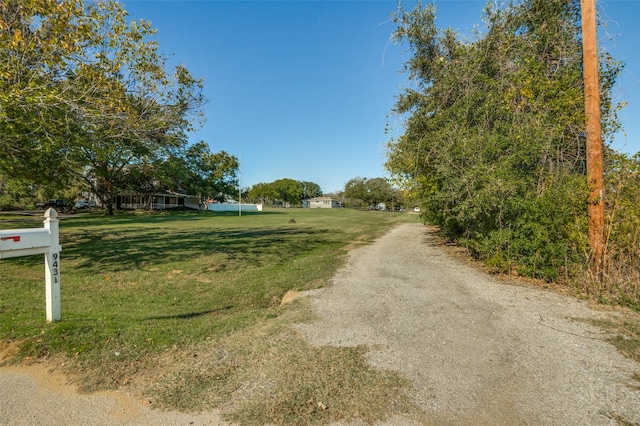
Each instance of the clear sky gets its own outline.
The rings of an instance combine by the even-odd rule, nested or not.
[[[400,72],[403,63],[409,56],[405,46],[393,44],[390,36],[395,27],[389,18],[396,8],[396,0],[254,1],[186,0],[121,0],[131,19],[148,19],[158,31],[156,38],[163,53],[172,56],[171,60],[185,65],[195,77],[204,77],[207,102],[205,107],[206,123],[190,137],[191,142],[206,141],[213,152],[224,150],[241,159],[241,183],[243,187],[284,178],[315,182],[326,192],[341,190],[349,179],[356,177],[384,177],[385,146],[391,137],[401,134],[401,123],[391,113],[396,97],[407,84],[406,75]],[[640,152],[640,125],[633,119],[640,118],[640,27],[636,22],[640,15],[640,0],[598,1],[599,14],[607,26],[599,28],[601,44],[627,65],[616,89],[616,98],[629,104],[620,114],[626,131],[615,139],[614,148],[630,153]],[[437,27],[451,27],[468,36],[474,25],[480,25],[485,0],[437,0]],[[610,41],[608,34],[617,35],[617,41]],[[405,1],[405,7],[410,8],[414,2]],[[385,133],[388,122],[391,130]]]

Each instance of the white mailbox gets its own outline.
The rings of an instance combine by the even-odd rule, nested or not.
[[[49,251],[52,244],[51,238],[51,234],[48,229],[39,228],[41,229],[20,229],[0,231],[0,258],[5,258],[29,255],[34,254],[43,254]]]
[[[47,321],[59,321],[61,317],[60,302],[60,251],[57,212],[50,208],[45,213],[44,228],[4,230],[0,230],[0,259],[38,254],[45,254],[45,296]]]

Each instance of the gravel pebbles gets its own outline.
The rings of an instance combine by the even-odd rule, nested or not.
[[[396,228],[373,244],[351,252],[348,263],[336,276],[332,286],[306,293],[321,320],[298,327],[304,335],[315,344],[343,346],[366,345],[370,347],[369,360],[378,368],[397,371],[414,382],[409,394],[425,414],[421,419],[396,417],[384,424],[492,425],[614,425],[621,421],[640,426],[640,384],[632,375],[640,373],[640,364],[621,356],[614,347],[606,342],[605,333],[581,320],[602,318],[603,312],[591,310],[586,302],[541,289],[500,283],[490,276],[455,259],[439,246],[438,240],[421,224],[405,224]]]

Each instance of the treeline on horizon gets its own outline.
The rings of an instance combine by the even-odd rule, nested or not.
[[[299,181],[292,179],[286,178],[267,183],[258,183],[249,188],[243,190],[243,199],[252,202],[276,206],[300,206],[303,201],[324,195],[340,202],[342,206],[353,208],[364,208],[375,207],[382,203],[389,204],[389,208],[393,209],[413,202],[405,197],[405,193],[390,183],[388,179],[382,178],[368,178],[356,177],[349,180],[341,191],[324,194],[319,185],[313,182]]]

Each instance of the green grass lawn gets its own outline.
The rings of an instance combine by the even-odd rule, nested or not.
[[[19,359],[54,359],[72,374],[80,388],[88,391],[138,385],[136,389],[167,409],[200,410],[228,403],[232,390],[250,380],[258,365],[262,371],[279,370],[275,365],[297,352],[295,370],[307,370],[324,359],[332,365],[332,376],[323,380],[330,383],[346,375],[340,366],[366,381],[352,386],[370,394],[390,377],[369,371],[362,359],[361,349],[312,349],[292,333],[290,324],[310,318],[309,310],[302,305],[281,308],[280,299],[289,290],[306,290],[325,286],[343,261],[348,248],[370,243],[397,222],[419,220],[416,215],[348,210],[282,209],[254,213],[237,214],[204,212],[122,213],[111,217],[80,213],[60,220],[61,262],[61,322],[45,324],[44,299],[44,268],[42,255],[0,260],[0,340],[20,346]],[[291,372],[279,380],[274,372],[272,393],[282,397],[281,407],[264,407],[252,399],[229,410],[238,421],[286,423],[292,421],[311,424],[338,418],[362,417],[361,408],[344,408],[330,413],[306,406],[314,397],[297,390],[301,402],[292,401],[285,382],[293,377]],[[42,221],[22,221],[0,217],[0,230],[42,226]],[[255,360],[263,350],[273,358],[269,368]],[[320,390],[321,384],[309,384],[301,375],[299,388]],[[331,404],[339,408],[340,393],[323,390],[329,396],[339,398]],[[274,339],[281,342],[264,348],[265,341]],[[196,360],[192,353],[208,354]],[[342,400],[353,399],[353,395],[344,394]],[[395,387],[385,384],[387,394]],[[373,419],[382,416],[373,409]],[[381,398],[400,398],[384,394]]]

